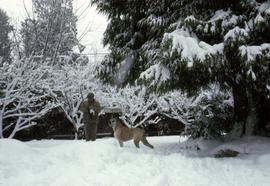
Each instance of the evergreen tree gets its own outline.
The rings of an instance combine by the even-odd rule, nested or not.
[[[255,1],[237,0],[180,0],[162,0],[152,1],[148,0],[138,1],[134,0],[122,1],[109,0],[105,1],[92,0],[100,11],[108,15],[109,23],[104,35],[104,43],[109,45],[111,52],[104,60],[99,72],[100,77],[107,82],[117,82],[118,77],[125,78],[122,82],[127,83],[141,82],[156,90],[163,91],[174,89],[184,89],[191,93],[195,93],[202,88],[214,83],[219,84],[223,89],[227,89],[232,92],[234,112],[234,128],[231,132],[231,137],[238,137],[244,134],[251,134],[258,133],[259,128],[264,128],[266,123],[270,120],[269,106],[270,92],[269,84],[270,76],[269,62],[270,58],[270,29],[270,2],[266,0]],[[137,54],[134,58],[130,54]],[[127,61],[131,64],[126,65]]]
[[[33,0],[34,14],[34,19],[27,18],[22,24],[22,28],[21,32],[23,40],[25,54],[28,56],[32,55],[35,56],[41,56],[46,58],[50,58],[54,60],[59,55],[68,55],[72,50],[74,46],[78,45],[76,24],[77,18],[73,13],[73,9],[72,0]]]
[[[10,60],[11,46],[11,42],[9,38],[9,34],[12,30],[13,29],[9,22],[9,19],[6,13],[6,12],[1,9],[0,10],[0,67],[3,62],[9,62]]]
[[[212,82],[218,83],[224,88],[232,90],[234,105],[234,118],[235,122],[234,129],[231,134],[231,137],[238,137],[244,134],[253,134],[259,125],[259,116],[260,111],[267,109],[266,104],[263,108],[258,104],[263,100],[267,100],[269,104],[269,66],[268,62],[270,58],[269,54],[270,48],[269,41],[269,33],[270,4],[268,0],[263,3],[252,1],[220,1],[218,5],[209,1],[203,1],[195,0],[193,1],[183,0],[179,9],[179,19],[173,32],[165,34],[159,55],[159,59],[170,71],[171,78],[165,83],[168,88],[183,88],[189,90],[195,90]]]
[[[134,83],[136,79],[138,79],[141,73],[151,65],[151,59],[154,54],[149,52],[149,49],[158,48],[163,36],[164,30],[168,25],[169,21],[166,4],[170,4],[163,0],[154,1],[148,0],[137,0],[117,1],[113,0],[103,1],[93,0],[92,2],[97,5],[97,8],[108,16],[109,22],[108,26],[104,34],[104,45],[109,45],[110,53],[103,62],[99,70],[99,76],[106,82],[114,83],[118,85],[124,85],[128,83]]]

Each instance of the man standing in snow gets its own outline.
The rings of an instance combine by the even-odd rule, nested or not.
[[[96,134],[99,121],[99,113],[101,109],[99,102],[94,99],[94,95],[93,93],[89,93],[87,96],[87,100],[83,101],[80,106],[80,111],[84,112],[83,113],[84,130],[85,134],[86,141],[90,141],[88,140],[95,141],[96,139]]]

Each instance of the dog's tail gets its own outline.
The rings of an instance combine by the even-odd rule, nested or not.
[[[144,145],[149,147],[153,149],[154,148],[153,145],[150,144],[147,140],[145,134],[142,139],[143,140],[141,140]]]

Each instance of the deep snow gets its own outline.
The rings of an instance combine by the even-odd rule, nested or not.
[[[154,185],[197,186],[201,185],[210,186],[224,185],[233,186],[266,186],[270,185],[270,179],[269,175],[270,169],[270,139],[253,137],[245,138],[237,142],[221,145],[216,142],[205,142],[197,141],[191,143],[183,142],[186,140],[177,136],[169,137],[149,137],[149,142],[155,146],[154,150],[144,147],[141,143],[141,149],[136,149],[131,142],[126,142],[124,148],[120,148],[114,138],[107,138],[99,139],[95,142],[56,140],[33,141],[24,143],[14,140],[0,140],[0,186],[60,186],[121,185],[125,186],[130,185]],[[236,148],[244,153],[236,158],[231,158],[217,159],[210,156],[214,151],[225,147]],[[201,147],[201,151],[191,150],[187,151],[184,147],[197,144]]]

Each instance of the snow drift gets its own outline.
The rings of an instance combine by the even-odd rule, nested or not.
[[[141,149],[136,149],[131,142],[125,143],[124,148],[120,148],[114,138],[108,138],[100,139],[95,142],[75,141],[57,141],[53,140],[35,141],[24,143],[14,140],[0,140],[0,185],[9,186],[19,185],[24,186],[64,186],[114,185],[158,185],[162,186],[167,185],[181,185],[185,186],[202,185],[221,185],[240,186],[255,185],[266,186],[270,184],[268,173],[270,170],[270,155],[269,144],[270,140],[265,138],[246,138],[236,143],[231,143],[230,146],[239,146],[237,148],[250,147],[249,155],[243,154],[236,158],[216,159],[204,153],[211,152],[210,147],[215,150],[217,143],[207,144],[207,148],[200,146],[204,155],[192,150],[186,151],[183,147],[187,147],[185,143],[178,143],[186,140],[177,136],[170,137],[149,137],[149,142],[155,146],[154,150],[141,146]]]

